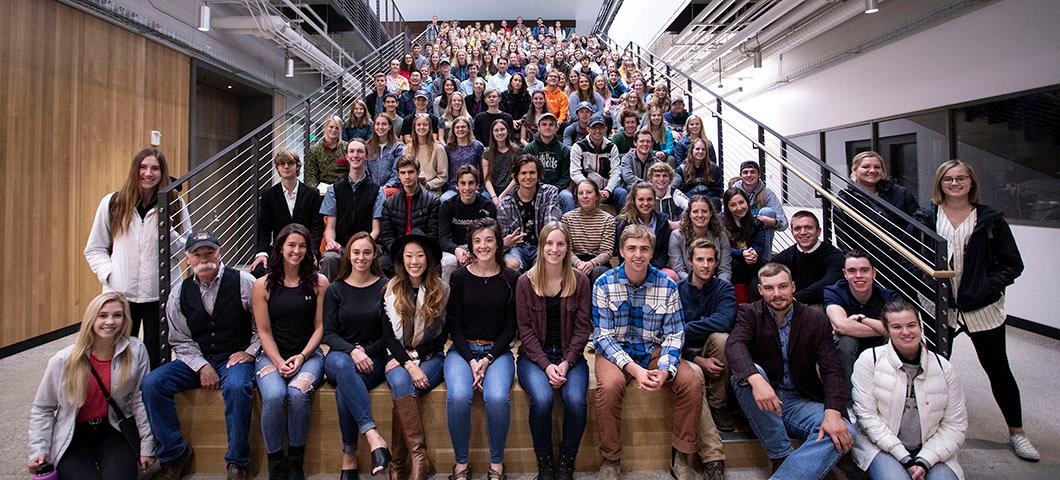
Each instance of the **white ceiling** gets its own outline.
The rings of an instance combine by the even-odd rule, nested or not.
[[[515,2],[500,0],[458,0],[439,2],[424,0],[394,0],[406,20],[415,21],[430,20],[433,15],[438,15],[440,19],[475,20],[496,20],[507,19],[512,24],[517,16],[523,16],[527,23],[533,24],[539,16],[547,19],[573,19],[577,21],[578,33],[588,33],[592,28],[602,4],[602,0],[526,0]]]

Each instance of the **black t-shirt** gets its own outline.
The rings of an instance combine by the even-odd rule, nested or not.
[[[561,327],[561,300],[559,295],[546,297],[546,329],[545,348],[560,348],[562,344],[561,341],[562,334]]]
[[[412,129],[416,113],[412,113],[404,117],[402,122],[400,134],[401,136],[412,135]],[[439,122],[438,117],[433,114],[424,113],[429,116],[431,124],[431,133],[437,132],[439,128]]]
[[[518,137],[514,129],[512,115],[502,111],[494,114],[486,111],[477,114],[474,118],[473,126],[475,138],[481,142],[485,146],[488,148],[491,136],[490,131],[495,120],[503,119],[507,125],[509,132],[509,138],[514,139]]]
[[[535,202],[536,198],[536,191],[534,198],[528,202],[524,202],[514,193],[519,208],[522,226],[522,233],[524,234],[523,241],[525,245],[536,245],[538,236],[539,227],[537,226]]]

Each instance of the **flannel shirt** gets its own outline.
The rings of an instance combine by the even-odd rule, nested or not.
[[[534,203],[538,230],[548,223],[560,221],[562,216],[558,200],[558,189],[554,186],[538,182]],[[518,204],[517,191],[513,191],[503,198],[497,213],[498,223],[502,231],[502,236],[507,236],[516,229],[522,227],[522,219]]]
[[[677,285],[658,269],[650,266],[647,278],[640,286],[630,285],[623,264],[603,274],[594,284],[592,309],[594,325],[593,338],[596,350],[620,368],[631,362],[647,368],[656,349],[660,349],[658,369],[669,372],[671,380],[676,373],[684,340],[683,311]]]

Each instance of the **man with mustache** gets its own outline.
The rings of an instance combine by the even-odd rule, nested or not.
[[[169,325],[169,342],[177,358],[153,371],[143,380],[141,391],[153,434],[159,443],[155,453],[162,466],[157,479],[179,479],[189,472],[194,454],[181,435],[174,397],[178,393],[197,388],[220,390],[224,401],[228,441],[226,457],[228,479],[246,479],[249,460],[248,438],[253,400],[253,363],[260,346],[251,311],[251,290],[255,279],[251,274],[227,267],[220,260],[221,247],[216,237],[208,232],[201,231],[192,233],[185,245],[187,261],[194,273],[174,288],[167,299],[166,314]]]

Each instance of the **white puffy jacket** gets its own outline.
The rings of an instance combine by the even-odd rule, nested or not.
[[[159,301],[159,277],[158,208],[152,208],[142,220],[135,213],[125,232],[116,239],[111,237],[109,210],[111,199],[116,193],[111,193],[103,197],[97,209],[93,225],[84,250],[84,255],[91,269],[98,276],[103,292],[116,291],[125,295],[128,301],[136,303]],[[176,230],[171,227],[172,248],[183,248],[183,238],[177,232],[187,235],[192,226],[186,205],[181,200],[182,221]],[[170,278],[176,279],[180,276],[175,264]]]
[[[910,455],[897,435],[905,405],[907,375],[901,368],[902,362],[890,343],[863,352],[855,364],[852,376],[854,408],[859,435],[855,439],[853,455],[856,462],[864,471],[881,450],[900,460]],[[918,455],[932,466],[943,461],[960,478],[965,478],[957,460],[957,453],[963,443],[968,424],[962,389],[949,362],[923,347],[920,360],[922,372],[913,380],[919,412],[923,445]]]

